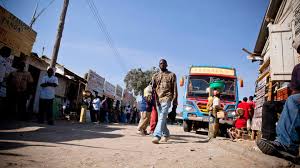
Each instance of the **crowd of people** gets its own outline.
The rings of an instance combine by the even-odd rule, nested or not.
[[[178,102],[177,99],[178,95],[177,90],[176,75],[167,69],[167,60],[161,59],[159,63],[160,71],[153,75],[151,83],[145,88],[139,108],[129,105],[121,107],[119,99],[113,104],[113,99],[103,96],[99,96],[95,90],[93,95],[84,98],[82,102],[90,112],[91,121],[95,123],[107,123],[116,122],[133,124],[138,123],[137,132],[142,135],[150,134],[153,136],[152,143],[157,144],[161,142],[168,142],[170,133],[167,127],[167,118],[174,120],[174,113],[176,116],[176,110]],[[298,156],[299,152],[300,132],[300,116],[299,112],[300,106],[300,63],[294,67],[290,84],[291,94],[286,101],[280,117],[276,127],[276,140],[262,139],[257,141],[257,145],[262,152],[271,155],[287,156],[291,158]],[[33,80],[31,74],[25,70],[25,64],[22,60],[17,66],[17,70],[9,74],[7,78],[7,96],[11,112],[22,119],[26,119],[26,103],[32,93],[32,86]],[[41,87],[39,106],[38,123],[44,123],[45,118],[50,126],[54,124],[53,113],[53,101],[55,97],[55,88],[59,85],[57,77],[54,74],[54,68],[47,68],[47,75],[44,76],[40,85]],[[229,136],[233,139],[240,138],[240,131],[249,131],[251,128],[251,122],[254,112],[255,104],[253,100],[253,95],[248,98],[246,96],[238,105],[236,111],[237,116],[232,128],[228,129]],[[213,94],[214,98],[208,101],[212,108],[212,113],[216,119],[218,110],[215,111],[220,104],[219,98],[221,93],[214,89]],[[1,48],[1,56],[10,55],[10,50],[6,48]],[[295,48],[300,55],[300,44]],[[147,133],[147,128],[150,124],[150,131]],[[171,113],[169,113],[169,109],[172,105]],[[217,118],[214,124],[218,125]],[[268,119],[263,117],[263,121]],[[214,133],[213,137],[217,136]]]
[[[139,120],[138,110],[136,106],[131,107],[131,105],[121,106],[119,99],[114,102],[114,100],[104,95],[100,96],[99,96],[97,91],[94,91],[94,94],[91,93],[83,98],[82,105],[88,110],[90,114],[90,118],[91,122],[100,124],[101,123],[121,123],[136,124]]]
[[[248,133],[250,133],[252,120],[254,113],[255,103],[253,100],[253,96],[249,96],[249,100],[247,97],[244,97],[242,101],[240,101],[237,107],[236,112],[236,120],[234,120],[232,128],[228,129],[228,134],[232,140],[242,138],[242,134],[244,130],[245,131]]]

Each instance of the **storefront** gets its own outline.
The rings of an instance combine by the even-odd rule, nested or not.
[[[300,34],[300,0],[271,0],[262,23],[256,44],[254,50],[254,55],[260,58],[259,74],[256,83],[256,105],[252,128],[254,130],[260,130],[262,121],[262,106],[267,101],[279,101],[287,99],[288,95],[288,91],[287,86],[291,79],[291,74],[294,66],[300,62],[299,56],[296,51],[292,46],[293,39]],[[247,58],[256,61],[251,55]]]
[[[2,55],[0,57],[0,106],[3,107],[5,106],[6,92],[6,78],[9,73],[15,70],[16,65],[21,61],[25,61],[27,56],[31,54],[32,47],[35,41],[37,33],[22,21],[11,13],[5,9],[0,5],[0,50],[4,47],[8,47],[11,51],[10,56],[6,57]],[[29,68],[27,65],[26,70]]]

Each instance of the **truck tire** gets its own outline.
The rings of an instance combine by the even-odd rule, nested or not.
[[[192,124],[191,121],[183,121],[183,128],[184,132],[190,132],[192,128]]]

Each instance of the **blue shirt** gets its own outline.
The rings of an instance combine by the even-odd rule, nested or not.
[[[54,99],[55,97],[55,87],[49,86],[45,87],[41,87],[40,96],[41,99]],[[58,85],[58,81],[57,77],[54,76],[54,75],[50,77],[47,75],[43,77],[42,80],[41,84],[48,83],[54,83]]]

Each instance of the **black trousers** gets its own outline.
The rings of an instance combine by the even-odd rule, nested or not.
[[[10,108],[10,112],[11,112],[9,116],[13,117],[15,119],[21,120],[25,120],[29,118],[26,107],[27,99],[28,96],[27,96],[26,92],[15,92],[8,95],[8,101]]]
[[[262,113],[262,129],[261,127],[262,134],[262,138],[269,140],[275,140],[276,136],[276,123],[278,120],[277,113],[281,113],[282,109],[283,109],[284,101],[271,101],[273,102],[268,101],[263,104]]]
[[[54,121],[53,116],[53,99],[40,99],[39,102],[39,114],[38,119],[40,123],[44,123],[45,115],[46,113],[46,117],[48,124],[53,124]]]

